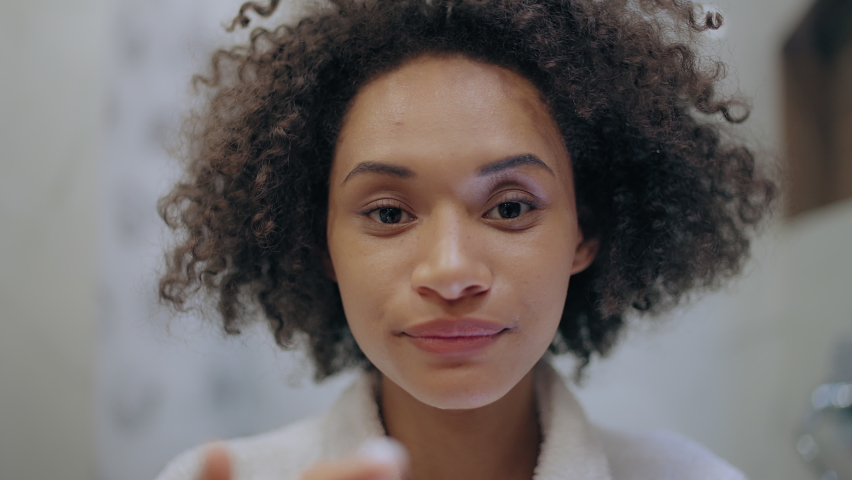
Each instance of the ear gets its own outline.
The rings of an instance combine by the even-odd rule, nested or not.
[[[599,240],[596,238],[591,238],[587,239],[581,236],[580,242],[577,244],[571,271],[572,275],[580,272],[589,267],[597,255],[600,244]]]
[[[337,282],[336,274],[329,254],[326,250],[322,257],[322,263],[324,270],[326,274],[332,281]]]

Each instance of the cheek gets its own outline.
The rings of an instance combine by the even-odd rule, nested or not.
[[[375,320],[383,315],[380,301],[374,288],[367,288],[375,285],[374,270],[369,268],[368,264],[359,255],[353,255],[351,242],[342,242],[336,252],[334,246],[330,245],[338,286],[347,322],[356,341],[363,351],[373,352],[373,344],[380,335],[378,324]]]
[[[524,254],[512,258],[511,265],[506,265],[507,282],[536,321],[531,323],[530,328],[555,331],[560,320],[568,290],[574,254],[573,230],[564,225],[555,225],[559,228],[545,229],[523,250]]]
[[[394,241],[377,244],[377,239],[372,239],[345,226],[330,224],[330,230],[335,230],[329,236],[329,250],[337,281],[346,317],[354,336],[363,349],[370,350],[370,344],[379,343],[378,339],[385,333],[382,327],[391,313],[394,300],[399,293],[399,287],[405,279],[400,276],[404,266],[405,256],[393,246]]]
[[[366,287],[373,284],[375,270],[369,267],[369,263],[363,255],[359,254],[359,250],[350,237],[344,234],[336,235],[335,240],[328,243],[339,289],[347,317],[351,318],[350,314],[360,311],[371,304],[372,290]]]
[[[544,282],[559,277],[566,277],[570,275],[571,264],[574,257],[572,249],[573,245],[569,235],[562,229],[549,229],[538,232],[535,238],[524,243],[523,248],[516,247],[522,254],[514,256],[510,270],[517,275],[526,277],[529,281]],[[507,253],[506,258],[513,257]],[[507,245],[507,249],[513,246]]]

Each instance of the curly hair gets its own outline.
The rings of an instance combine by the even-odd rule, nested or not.
[[[750,232],[771,213],[777,186],[748,147],[732,139],[725,125],[742,122],[749,112],[743,101],[716,93],[726,70],[720,62],[701,62],[696,47],[699,32],[721,26],[719,13],[701,16],[691,3],[678,0],[335,0],[313,7],[295,25],[253,29],[247,44],[214,52],[209,73],[194,79],[206,91],[205,104],[186,123],[185,178],[158,204],[161,216],[178,234],[178,241],[166,255],[166,270],[158,284],[161,301],[183,310],[197,294],[216,302],[226,333],[236,333],[253,318],[266,318],[280,347],[291,348],[305,341],[319,380],[351,366],[372,367],[350,333],[337,286],[325,273],[328,180],[336,141],[345,112],[360,86],[422,54],[460,54],[518,72],[538,88],[562,134],[572,162],[580,226],[585,236],[599,239],[601,249],[590,268],[573,276],[552,351],[577,355],[581,370],[595,354],[603,356],[612,348],[630,313],[660,312],[675,305],[691,291],[715,288],[740,270],[749,252]],[[267,4],[245,3],[231,28],[250,24],[246,12],[272,16],[279,0]]]

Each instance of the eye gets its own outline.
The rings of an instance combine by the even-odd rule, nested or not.
[[[525,214],[535,207],[526,201],[507,201],[498,204],[485,214],[485,218],[498,219],[513,219]]]
[[[379,223],[386,224],[391,224],[406,223],[412,220],[412,216],[400,208],[387,206],[380,206],[382,207],[375,208],[367,212],[366,215],[373,220]]]

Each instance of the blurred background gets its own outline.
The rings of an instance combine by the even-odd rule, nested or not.
[[[205,440],[263,432],[326,408],[352,377],[345,373],[319,386],[313,385],[304,356],[275,349],[263,328],[231,340],[192,317],[174,319],[156,305],[155,276],[167,239],[154,205],[178,174],[164,147],[170,145],[190,100],[189,76],[203,69],[213,48],[245,38],[246,32],[229,35],[223,29],[239,8],[240,0],[42,0],[38,2],[3,1],[0,30],[0,316],[0,479],[149,480],[177,453]],[[622,428],[664,428],[695,438],[755,479],[852,479],[852,250],[852,2],[845,0],[722,0],[704,5],[725,15],[724,28],[707,35],[706,53],[731,64],[726,89],[751,97],[754,109],[743,135],[765,155],[787,165],[789,194],[785,212],[755,243],[754,256],[743,277],[720,292],[703,296],[653,325],[637,324],[611,358],[594,364],[578,395],[595,422]],[[279,21],[297,8],[285,1]],[[570,360],[558,365],[569,373]]]

